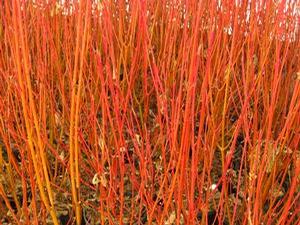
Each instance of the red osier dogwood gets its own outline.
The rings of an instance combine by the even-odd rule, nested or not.
[[[63,0],[0,0],[0,224],[161,224],[165,225],[176,224],[300,224],[300,41],[299,34],[300,22],[299,1],[251,0],[247,1],[183,0]]]

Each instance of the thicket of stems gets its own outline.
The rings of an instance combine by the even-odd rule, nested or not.
[[[55,0],[39,1],[1,0],[0,6],[0,224],[6,221],[15,224],[61,223],[61,215],[67,212],[71,223],[110,224],[210,224],[212,211],[214,222],[233,224],[300,224],[300,74],[299,1],[215,1],[141,0],[65,1],[61,3]]]

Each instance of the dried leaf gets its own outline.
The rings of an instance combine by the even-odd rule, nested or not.
[[[106,187],[108,182],[107,181],[106,177],[103,175],[100,177],[100,182],[102,186]]]
[[[176,218],[176,214],[174,210],[170,215],[167,221],[165,221],[164,225],[170,225],[174,223]]]
[[[104,150],[104,139],[100,136],[98,140],[98,144],[99,146],[102,151]]]
[[[98,177],[98,173],[96,173],[93,178],[92,181],[93,186],[94,185],[98,185],[100,183],[100,179]]]

